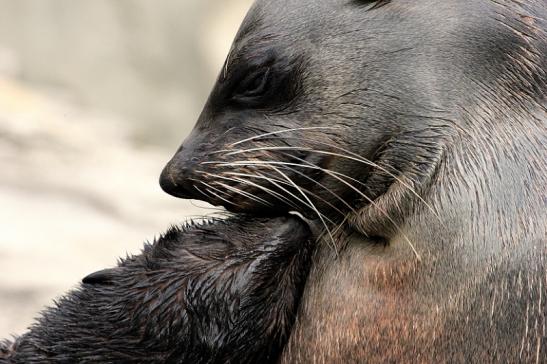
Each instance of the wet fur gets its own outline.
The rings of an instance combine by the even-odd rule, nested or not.
[[[153,244],[146,245],[141,255],[126,258],[115,268],[97,272],[85,278],[81,286],[63,297],[52,307],[45,310],[28,332],[13,342],[4,342],[0,347],[0,363],[256,363],[275,362],[290,333],[311,259],[311,245],[308,228],[295,218],[260,219],[247,217],[238,217],[226,220],[172,229]]]

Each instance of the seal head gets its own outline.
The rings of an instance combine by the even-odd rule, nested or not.
[[[321,244],[309,278],[299,316],[283,359],[287,362],[356,362],[547,362],[547,335],[533,327],[545,327],[547,287],[546,199],[547,171],[546,129],[547,121],[547,5],[542,0],[323,0],[258,0],[244,21],[216,85],[194,129],[165,168],[161,178],[162,188],[177,197],[202,199],[231,210],[273,215],[295,210],[321,221],[331,244]]]
[[[125,258],[116,268],[99,271],[84,278],[82,285],[62,298],[52,307],[46,310],[28,332],[12,343],[4,343],[0,352],[0,363],[74,363],[78,362],[119,363],[272,363],[276,361],[290,333],[311,260],[312,244],[308,227],[297,217],[281,217],[273,219],[236,217],[223,221],[215,221],[178,228],[174,227],[152,244],[146,245],[141,255]]]

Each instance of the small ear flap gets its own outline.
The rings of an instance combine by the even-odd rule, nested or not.
[[[113,268],[111,269],[106,269],[99,271],[93,273],[89,275],[82,279],[82,283],[87,284],[98,285],[102,284],[103,285],[109,285],[113,284],[116,279],[119,275],[119,268]]]

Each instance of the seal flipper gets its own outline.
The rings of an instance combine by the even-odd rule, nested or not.
[[[90,274],[82,279],[82,284],[100,285],[99,284],[105,285],[109,285],[113,284],[116,279],[119,275],[119,268],[112,268],[110,269],[106,269],[95,272]]]

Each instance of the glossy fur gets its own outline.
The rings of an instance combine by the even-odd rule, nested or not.
[[[547,212],[546,196],[547,174],[547,3],[543,0],[402,0],[380,1],[350,0],[258,0],[248,14],[195,129],[166,167],[160,180],[164,190],[182,198],[197,198],[238,211],[272,215],[291,210],[318,217],[328,236],[316,256],[296,325],[284,355],[283,362],[547,362]]]
[[[238,217],[226,220],[172,229],[153,244],[146,245],[141,255],[126,258],[115,268],[97,272],[85,278],[82,285],[62,298],[52,307],[45,310],[29,332],[13,341],[0,345],[0,363],[264,363],[275,362],[290,332],[311,260],[311,245],[308,227],[297,218],[260,219],[247,217]]]

